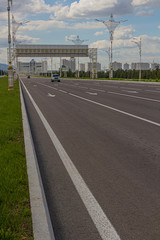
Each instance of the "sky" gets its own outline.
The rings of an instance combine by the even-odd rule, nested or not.
[[[13,15],[16,22],[30,21],[29,22],[19,27],[16,33],[17,42],[21,44],[73,44],[73,42],[66,39],[76,39],[78,35],[81,40],[86,40],[83,44],[87,44],[91,48],[98,48],[98,62],[100,62],[103,68],[108,68],[109,61],[108,54],[103,50],[108,50],[110,46],[110,35],[106,26],[101,22],[95,20],[109,21],[111,13],[113,14],[113,18],[116,22],[120,22],[114,32],[113,39],[113,61],[121,62],[122,64],[126,63],[139,62],[139,50],[134,41],[138,41],[142,40],[142,62],[154,63],[160,63],[160,0],[76,0],[56,0],[12,0],[11,15]],[[1,5],[0,10],[0,63],[7,63],[8,31],[8,15],[7,10],[8,0],[0,0]],[[89,62],[89,58],[81,58],[79,63]],[[55,68],[59,63],[59,59],[55,58],[54,60]],[[26,59],[21,59],[22,61],[26,61]],[[48,58],[48,66],[50,60]]]

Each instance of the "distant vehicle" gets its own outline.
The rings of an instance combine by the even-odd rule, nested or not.
[[[28,75],[27,78],[30,78],[30,75]]]
[[[58,74],[53,74],[51,78],[51,82],[58,81],[56,82],[60,82],[60,78]]]

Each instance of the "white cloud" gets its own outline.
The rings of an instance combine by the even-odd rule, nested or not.
[[[102,32],[98,32],[94,33],[95,36],[99,36],[104,34],[104,31],[100,31]]]
[[[153,11],[152,10],[148,11],[145,11],[143,10],[136,13],[137,16],[153,16]]]
[[[64,6],[60,5],[55,9],[54,14],[56,18],[67,19],[74,19],[93,18],[93,19],[97,17],[105,17],[110,16],[111,12],[118,16],[121,15],[131,13],[133,12],[132,0],[127,0],[129,1],[123,0],[98,0],[100,1],[94,0],[87,0],[89,1],[83,0],[78,1],[80,2],[75,1],[69,6]]]
[[[160,8],[160,1],[158,0],[133,0],[132,3],[133,6],[136,7],[155,7]]]

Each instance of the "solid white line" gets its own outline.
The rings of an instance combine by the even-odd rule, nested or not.
[[[153,99],[141,97],[135,96],[124,94],[113,92],[108,92],[109,94],[113,94],[125,96],[129,97],[134,98],[145,100],[157,102],[160,102],[160,100]]]
[[[36,240],[55,240],[54,234],[48,209],[48,207],[44,191],[38,164],[33,142],[30,128],[27,115],[23,96],[21,88],[21,84],[20,86],[20,90],[21,106],[22,111],[23,127],[24,134],[25,150],[26,156],[27,168],[29,187],[30,199],[32,215],[33,228],[34,238]]]
[[[58,90],[61,92],[66,94],[67,92],[63,90]]]
[[[150,120],[144,118],[131,114],[124,111],[122,111],[118,109],[102,104],[91,100],[89,99],[84,98],[80,96],[70,93],[68,94],[70,95],[77,98],[90,102],[103,107],[107,108],[120,113],[124,114],[137,119],[144,121],[157,126],[160,127],[160,123],[154,122]]]
[[[78,171],[73,163],[65,150],[60,142],[42,113],[30,94],[26,87],[23,85],[31,101],[37,112],[47,131],[65,167],[69,175],[85,206],[97,229],[100,235],[103,240],[120,240],[120,238],[117,233],[116,231],[103,211],[101,207],[89,189]]]

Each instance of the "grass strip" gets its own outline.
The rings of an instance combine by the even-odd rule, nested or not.
[[[3,76],[0,80],[0,240],[33,240],[32,222],[29,197],[28,180],[26,164],[23,133],[22,120],[20,98],[18,80],[14,87],[14,91],[8,91],[8,78]]]

